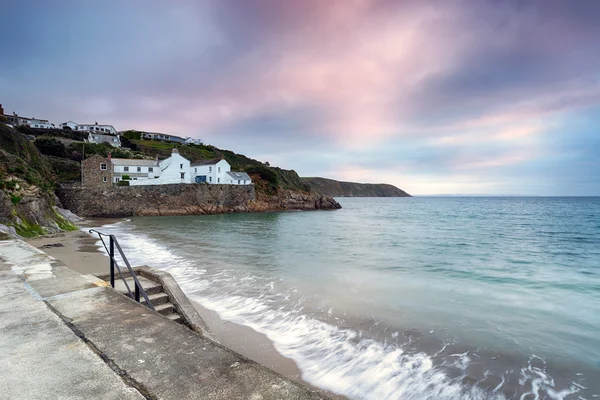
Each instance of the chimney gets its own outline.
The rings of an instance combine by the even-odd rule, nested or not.
[[[2,104],[0,104],[0,115],[4,115],[4,110],[2,106]]]
[[[112,158],[112,156],[111,152],[109,152],[107,157],[110,162]]]

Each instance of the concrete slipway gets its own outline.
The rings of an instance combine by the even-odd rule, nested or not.
[[[82,276],[51,257],[21,241],[0,241],[0,399],[234,399],[322,399],[326,397],[249,360],[119,294],[108,286],[98,286],[97,281]]]

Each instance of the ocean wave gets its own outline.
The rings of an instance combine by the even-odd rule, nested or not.
[[[367,337],[357,330],[336,326],[313,317],[305,312],[301,297],[297,303],[285,306],[273,301],[273,282],[266,282],[254,276],[236,276],[225,271],[209,274],[194,262],[178,255],[167,247],[145,235],[135,234],[119,229],[118,235],[132,263],[143,263],[168,270],[192,300],[217,313],[221,319],[247,326],[267,336],[279,353],[295,361],[305,381],[317,387],[354,399],[507,399],[503,391],[507,380],[503,372],[496,376],[498,383],[491,388],[477,386],[478,381],[469,377],[467,370],[472,362],[469,352],[448,355],[441,363],[435,361],[446,347],[431,355],[421,352],[412,352],[400,345],[385,343]],[[577,386],[556,390],[554,381],[539,364],[540,358],[532,356],[527,366],[521,369],[519,383],[522,400],[546,398],[558,400],[567,398],[579,390]],[[251,297],[244,295],[243,289],[249,285],[261,285]],[[280,293],[278,299],[289,299],[289,293]],[[103,226],[111,231],[121,226]],[[485,370],[483,380],[493,373]]]

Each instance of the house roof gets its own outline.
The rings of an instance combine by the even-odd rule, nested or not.
[[[120,143],[118,136],[114,135],[108,135],[96,133],[90,133],[90,134],[95,142],[99,142],[116,143]],[[90,140],[89,137],[88,140]]]
[[[233,178],[239,180],[251,180],[251,179],[247,173],[243,172],[238,172],[228,171],[227,174]]]
[[[134,166],[153,167],[158,166],[158,162],[156,160],[134,159],[128,159],[112,158],[111,161],[113,165],[120,166]]]
[[[142,134],[146,134],[159,135],[176,138],[180,139],[184,139],[185,138],[175,135],[166,133],[158,132],[141,131]]]
[[[217,159],[205,160],[198,160],[191,163],[191,166],[211,165],[214,165],[223,160],[225,160],[221,158]]]

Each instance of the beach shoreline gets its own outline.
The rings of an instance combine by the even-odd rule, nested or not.
[[[190,298],[190,300],[219,343],[249,359],[258,363],[286,377],[322,392],[335,399],[343,399],[343,397],[316,387],[302,379],[300,370],[294,361],[281,355],[275,348],[273,342],[265,335],[249,327],[221,319],[216,312],[207,308]],[[78,223],[78,230],[47,235],[25,240],[31,245],[45,252],[81,274],[103,275],[109,272],[109,260],[102,246],[98,246],[98,238],[86,231],[89,229],[107,224],[121,221],[121,219],[88,219]]]

